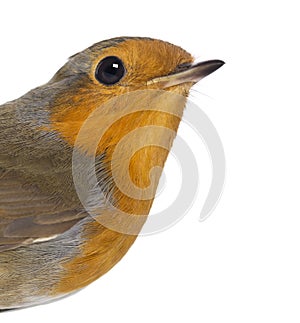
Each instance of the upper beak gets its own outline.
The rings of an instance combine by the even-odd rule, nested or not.
[[[220,60],[210,60],[203,62],[197,63],[193,65],[186,65],[183,71],[183,67],[180,68],[180,71],[176,71],[173,73],[165,76],[154,78],[147,82],[147,85],[157,84],[164,88],[173,86],[184,83],[196,83],[205,77],[212,73],[226,63]]]

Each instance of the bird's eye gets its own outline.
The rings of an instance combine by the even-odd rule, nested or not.
[[[101,83],[107,85],[112,85],[120,81],[124,75],[125,73],[125,68],[123,63],[118,57],[114,56],[109,56],[100,61],[96,69],[95,74],[96,79]]]

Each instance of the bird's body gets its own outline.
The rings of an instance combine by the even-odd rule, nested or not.
[[[130,234],[122,230],[115,230],[98,220],[97,215],[113,219],[117,216],[111,208],[105,204],[97,206],[97,211],[94,217],[89,214],[78,195],[74,180],[74,171],[81,172],[72,161],[74,149],[85,158],[92,156],[89,144],[95,128],[111,127],[97,144],[95,156],[97,178],[104,195],[112,204],[126,213],[135,215],[126,225],[134,225],[137,234],[146,218],[138,215],[148,215],[154,198],[133,198],[123,193],[113,180],[111,163],[116,145],[124,135],[138,128],[153,125],[173,130],[160,134],[155,132],[151,136],[162,146],[170,149],[178,127],[188,92],[195,80],[189,79],[175,83],[165,86],[159,78],[180,71],[181,66],[191,66],[192,56],[180,48],[165,42],[144,38],[117,38],[98,43],[71,58],[48,83],[29,92],[20,98],[0,106],[0,309],[23,307],[38,304],[64,296],[85,286],[104,274],[120,260],[136,239],[136,234]],[[137,91],[163,89],[180,95],[185,99],[173,101],[161,100],[169,113],[154,110],[138,111],[123,115],[122,111],[128,106],[125,99],[112,108],[103,108],[103,118],[89,129],[87,136],[76,146],[80,130],[90,114],[113,98]],[[123,160],[118,167],[120,179],[125,181],[125,171],[129,173],[134,184],[145,189],[149,184],[149,172],[154,165],[163,166],[169,151],[152,146],[139,150],[132,158],[129,169],[122,169]],[[112,127],[106,115],[117,112],[121,117]],[[116,60],[108,68],[119,68],[115,74],[98,62],[106,62],[107,58]],[[157,94],[139,97],[139,102],[156,100]],[[159,171],[155,176],[152,191],[155,191],[160,175]],[[140,144],[146,143],[146,139],[139,137]],[[124,64],[124,70],[120,71],[120,64]]]

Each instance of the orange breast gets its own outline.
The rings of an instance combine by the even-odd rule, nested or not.
[[[64,264],[64,274],[61,278],[60,282],[55,286],[52,292],[54,295],[70,293],[87,285],[97,279],[108,271],[123,257],[135,240],[137,236],[123,234],[107,229],[97,222],[95,221],[86,225],[84,229],[83,238],[86,240],[81,249],[82,253],[69,262]]]

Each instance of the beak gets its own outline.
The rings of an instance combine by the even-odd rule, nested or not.
[[[196,83],[205,77],[212,73],[226,63],[220,60],[211,60],[209,61],[202,62],[191,65],[179,66],[177,70],[173,73],[165,76],[155,78],[147,82],[147,85],[151,85],[156,84],[160,85],[162,88],[166,88],[184,83]]]

